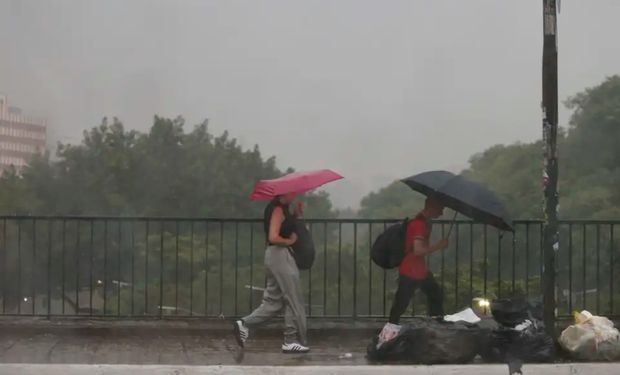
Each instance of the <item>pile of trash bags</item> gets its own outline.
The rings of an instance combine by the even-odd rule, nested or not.
[[[574,313],[575,324],[570,326],[563,331],[558,341],[561,346],[571,357],[579,360],[596,361],[616,361],[620,360],[620,332],[614,326],[613,322],[606,318],[592,315],[590,312],[584,310],[580,313]]]
[[[389,323],[384,328],[380,336],[374,338],[368,347],[367,353],[369,360],[377,362],[389,362],[427,364],[457,364],[471,362],[480,350],[479,346],[490,330],[486,332],[477,325],[465,322],[447,322],[442,319],[424,318],[416,318],[409,324],[398,326]]]
[[[555,343],[552,337],[547,334],[542,319],[542,310],[540,305],[533,305],[522,299],[504,299],[491,302],[491,312],[499,327],[491,332],[484,350],[480,353],[483,359],[488,362],[504,362],[508,363],[517,362],[543,363],[553,361],[555,354]]]
[[[494,319],[479,319],[470,308],[454,315],[438,318],[415,318],[408,324],[400,326],[387,323],[378,337],[373,338],[367,349],[367,356],[369,360],[377,362],[391,362],[421,364],[457,364],[471,362],[478,354],[487,362],[503,362],[520,367],[520,363],[531,362],[551,362],[555,356],[555,344],[553,339],[546,334],[542,321],[540,308],[523,300],[495,300],[491,305],[491,311]]]

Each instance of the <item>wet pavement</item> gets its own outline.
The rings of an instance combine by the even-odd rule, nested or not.
[[[283,374],[360,375],[387,372],[394,374],[425,375],[485,375],[509,373],[506,365],[477,364],[454,366],[370,366],[365,357],[367,344],[383,325],[382,321],[311,321],[309,332],[312,350],[309,354],[289,355],[281,353],[282,336],[281,324],[273,323],[264,329],[252,332],[245,350],[240,351],[234,339],[229,320],[207,321],[199,320],[177,321],[86,320],[22,319],[0,318],[0,375],[13,374],[81,375],[86,374],[106,375],[131,374],[191,375],[196,374]],[[620,374],[620,364],[578,364],[564,363],[549,365],[524,365],[523,374],[567,375]]]
[[[282,336],[278,324],[272,325],[266,329],[253,332],[243,351],[239,350],[228,322],[190,322],[186,323],[150,322],[85,322],[60,322],[46,321],[16,322],[2,321],[0,325],[0,363],[29,363],[118,364],[203,365],[273,365],[277,366],[322,365],[366,365],[366,346],[376,329],[377,324],[369,323],[346,329],[335,324],[310,328],[311,353],[295,355],[281,353]]]
[[[138,375],[305,375],[373,375],[379,373],[387,373],[391,375],[504,375],[508,373],[506,366],[498,365],[453,365],[431,366],[383,366],[379,368],[375,366],[294,366],[203,366],[137,365],[70,365],[4,364],[0,363],[0,375],[37,375],[41,374],[50,375],[123,375],[127,374]],[[618,375],[618,364],[591,364],[576,364],[524,365],[523,375]]]

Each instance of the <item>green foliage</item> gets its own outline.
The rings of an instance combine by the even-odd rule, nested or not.
[[[620,148],[617,144],[620,137],[620,76],[612,76],[598,86],[588,89],[566,101],[566,105],[574,110],[568,131],[560,131],[558,136],[560,175],[560,218],[613,219],[620,217],[620,156]],[[488,186],[499,195],[514,218],[533,219],[542,218],[542,142],[494,146],[472,157],[469,168],[463,171],[463,175]],[[395,182],[375,193],[371,193],[362,200],[361,207],[362,217],[402,216],[421,204],[418,196],[401,183]]]
[[[119,120],[104,119],[101,125],[85,132],[83,142],[78,145],[58,144],[57,159],[51,160],[48,156],[36,158],[24,171],[21,177],[13,173],[5,173],[0,180],[0,212],[5,214],[116,215],[214,217],[261,217],[264,203],[251,202],[248,198],[256,180],[277,177],[283,174],[275,167],[275,158],[264,159],[257,146],[250,150],[245,150],[226,132],[216,137],[209,133],[206,120],[187,134],[184,130],[185,121],[181,118],[171,119],[155,117],[152,128],[146,134],[135,131],[127,131]],[[334,215],[327,193],[307,194],[309,217],[329,217]]]
[[[7,219],[2,228],[0,243],[5,249],[1,259],[4,270],[19,270],[11,282],[4,283],[2,304],[7,311],[29,310],[22,300],[50,295],[71,300],[74,307],[79,291],[94,288],[95,300],[94,313],[112,315],[119,314],[156,314],[160,304],[203,314],[233,314],[231,295],[244,293],[243,285],[234,282],[234,270],[244,278],[251,263],[257,271],[262,268],[263,233],[261,224],[209,223],[194,220],[195,229],[185,221],[143,221],[93,220],[55,220]],[[126,130],[120,121],[103,119],[101,125],[85,132],[81,145],[59,144],[56,159],[46,155],[35,158],[20,175],[10,170],[0,177],[0,213],[7,215],[53,215],[221,218],[261,218],[265,202],[250,202],[249,195],[257,180],[282,176],[273,157],[264,159],[257,146],[246,151],[226,132],[217,137],[209,133],[206,120],[187,134],[183,118],[169,119],[156,117],[148,134]],[[335,217],[328,194],[321,192],[304,194],[302,198],[307,204],[306,217]],[[327,234],[316,233],[315,238],[322,243]],[[91,304],[83,298],[78,304],[82,309]]]
[[[423,207],[425,197],[413,191],[400,181],[396,181],[376,192],[372,192],[361,200],[358,216],[362,218],[386,218],[391,219],[398,218],[411,217],[421,210]]]

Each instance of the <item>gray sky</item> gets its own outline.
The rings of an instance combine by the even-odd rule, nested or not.
[[[98,125],[103,116],[117,116],[130,128],[147,130],[154,114],[169,116],[183,115],[191,125],[209,117],[212,131],[219,133],[227,129],[248,148],[257,142],[266,156],[276,155],[282,168],[292,165],[298,169],[333,168],[348,178],[328,188],[337,206],[357,205],[362,196],[396,178],[431,169],[458,169],[466,166],[469,156],[497,143],[529,142],[540,137],[542,9],[541,0],[511,0],[425,1],[407,0],[241,1],[227,0],[0,0],[0,92],[7,93],[12,104],[48,118],[53,141],[78,142],[83,129]],[[607,76],[620,73],[620,21],[620,0],[563,0],[559,22],[560,95],[562,99],[603,80]],[[566,124],[568,112],[562,111],[561,122]]]

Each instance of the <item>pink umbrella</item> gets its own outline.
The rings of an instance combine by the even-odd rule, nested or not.
[[[309,191],[328,183],[344,177],[328,169],[305,172],[295,172],[276,179],[268,180],[260,180],[256,185],[251,195],[251,200],[270,200],[277,196],[289,193],[301,193]]]

